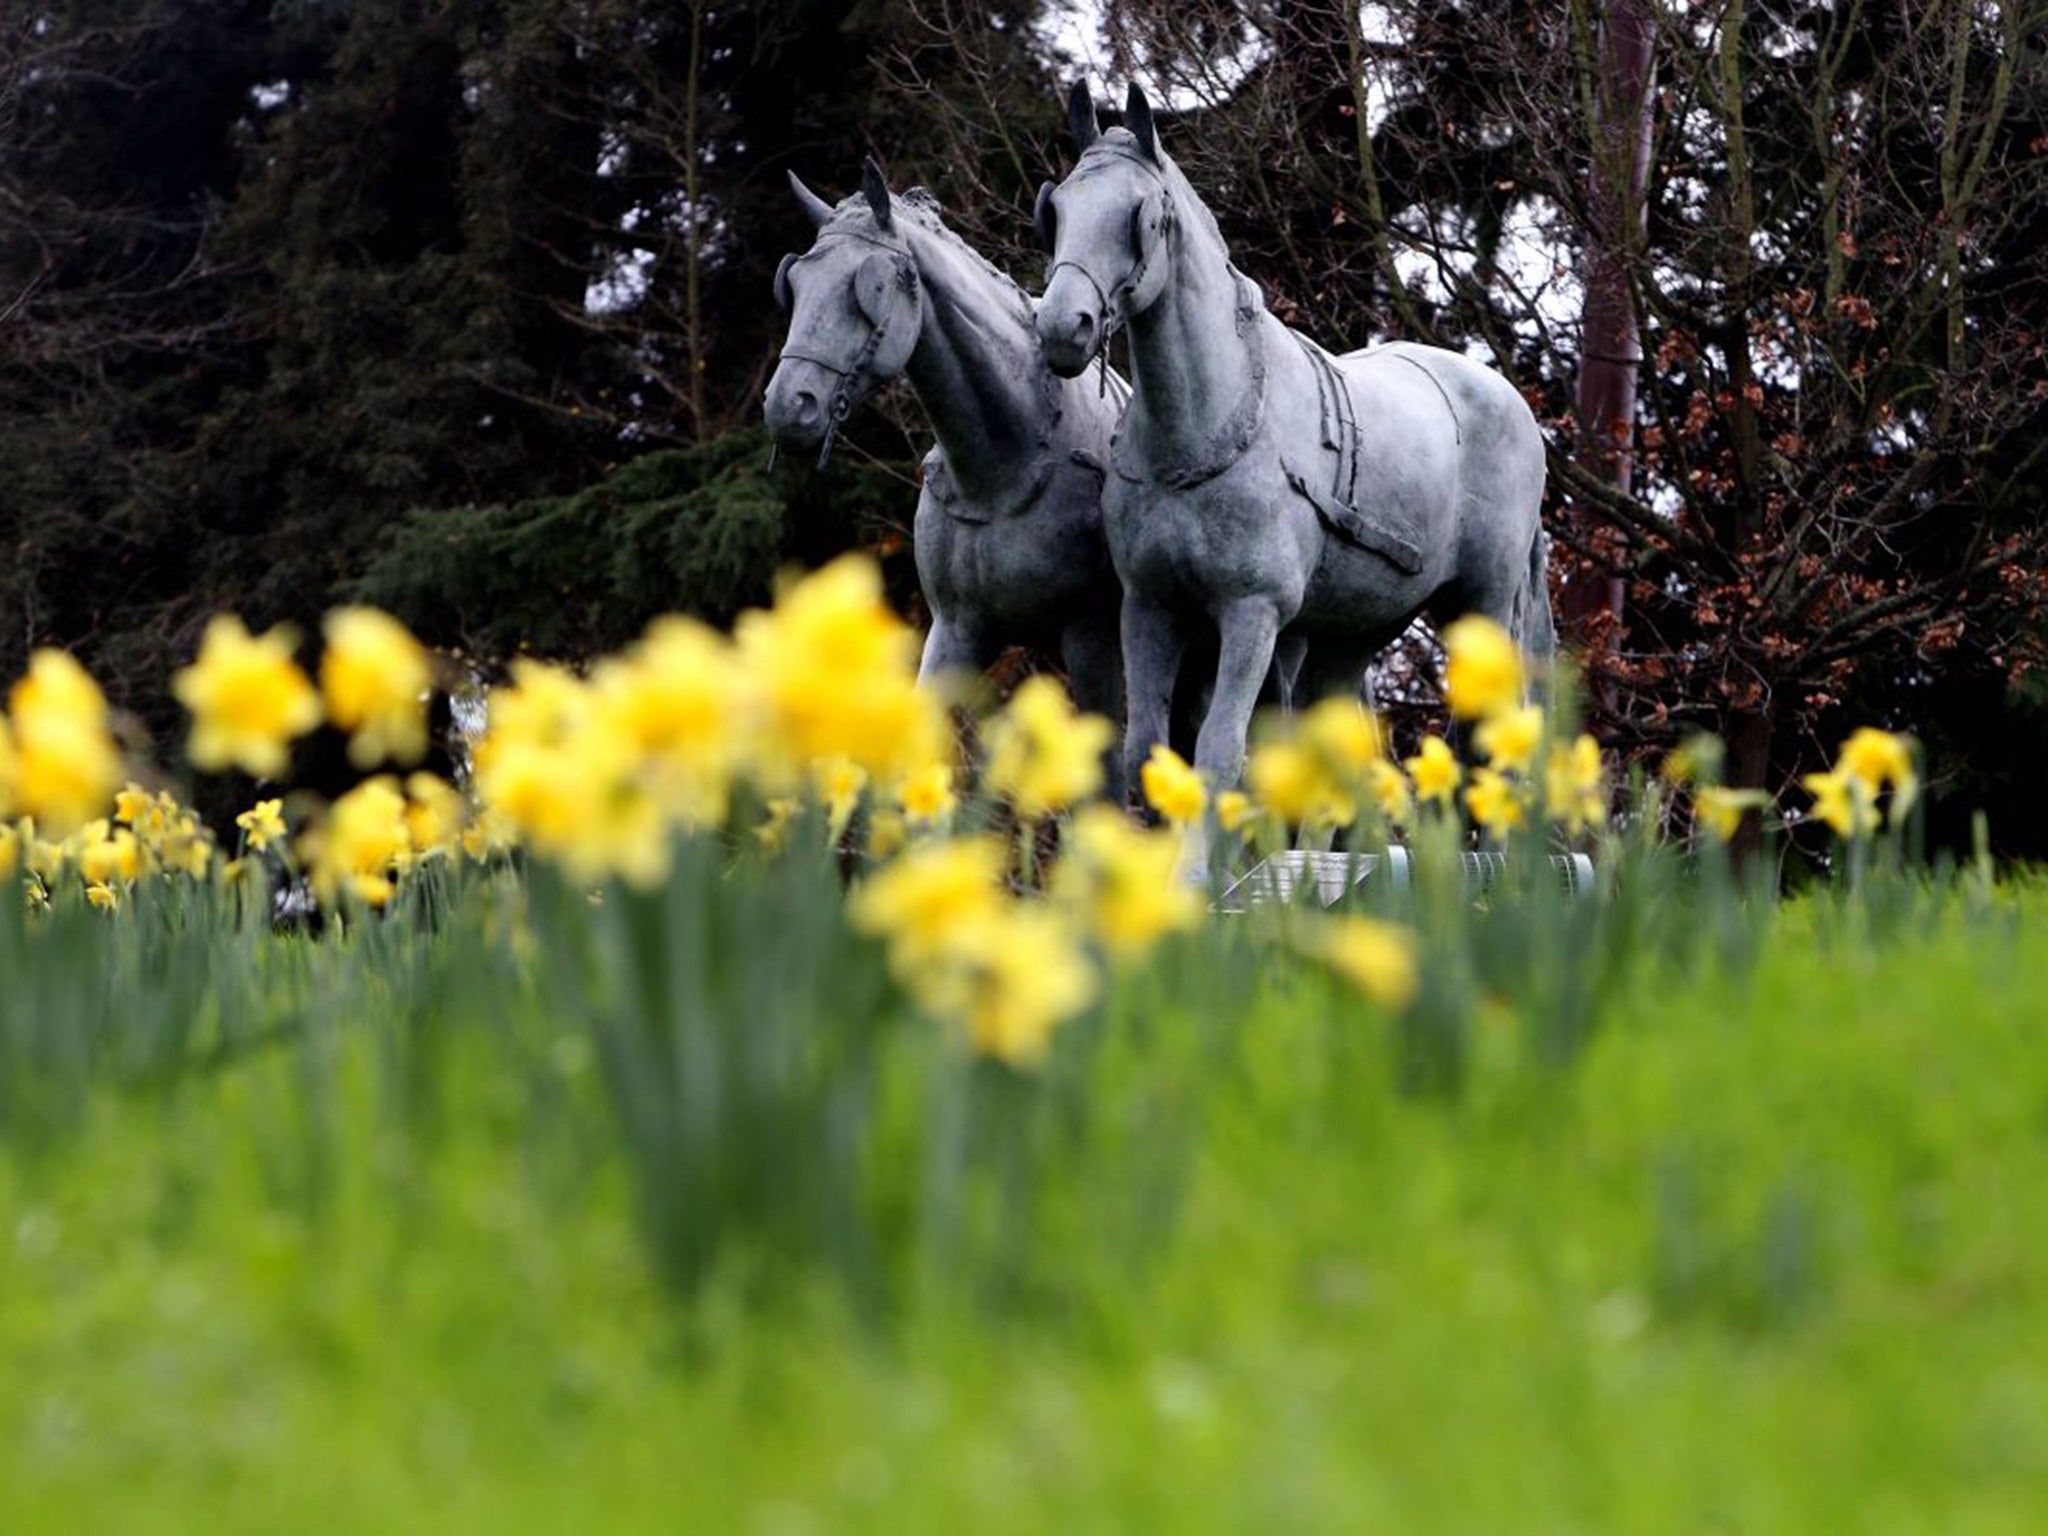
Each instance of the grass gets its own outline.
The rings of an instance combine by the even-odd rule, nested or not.
[[[1426,990],[1405,1018],[1372,1013],[1251,921],[1206,930],[1118,985],[1037,1078],[967,1061],[895,999],[872,952],[840,928],[816,863],[721,885],[703,862],[648,899],[482,881],[429,889],[395,920],[320,940],[249,934],[210,904],[0,927],[0,1505],[11,1531],[1455,1531],[2030,1532],[2048,1516],[2048,945],[2048,887],[1874,880],[1869,895],[1746,903],[1620,860],[1630,897],[1573,906],[1504,892],[1489,914],[1422,892]]]

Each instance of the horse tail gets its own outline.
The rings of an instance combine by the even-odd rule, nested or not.
[[[1539,522],[1533,533],[1529,554],[1528,585],[1522,608],[1522,634],[1518,637],[1525,654],[1534,659],[1547,661],[1555,654],[1556,634],[1552,612],[1548,579],[1548,539]]]

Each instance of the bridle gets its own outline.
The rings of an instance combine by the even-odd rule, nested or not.
[[[1177,210],[1169,183],[1159,168],[1140,155],[1105,146],[1106,151],[1143,168],[1152,176],[1159,192],[1159,214],[1153,238],[1148,245],[1139,226],[1149,199],[1142,199],[1133,211],[1132,240],[1137,249],[1137,259],[1125,277],[1107,292],[1086,265],[1071,259],[1052,260],[1045,273],[1048,287],[1061,269],[1072,269],[1084,277],[1095,291],[1103,318],[1097,359],[1100,365],[1099,394],[1107,391],[1110,349],[1116,334],[1128,324],[1128,305],[1131,297],[1145,281],[1155,254],[1164,249],[1177,222]]]
[[[810,364],[834,375],[836,383],[826,406],[826,424],[815,468],[823,469],[829,461],[839,428],[852,412],[861,385],[889,333],[891,320],[903,306],[884,306],[879,317],[870,310],[858,291],[862,269],[857,268],[849,286],[855,311],[866,321],[869,333],[845,367],[786,344],[778,355],[778,362],[794,360]],[[878,240],[854,230],[837,233],[833,239],[855,239],[875,246],[895,257],[898,277],[914,300],[921,295],[916,263],[907,247]],[[778,271],[776,290],[785,310],[788,306],[787,270],[801,258],[788,258]],[[779,450],[772,444],[768,465],[772,470]],[[805,255],[812,256],[827,246],[822,240]],[[875,376],[869,387],[887,381]],[[922,306],[912,305],[913,315]]]

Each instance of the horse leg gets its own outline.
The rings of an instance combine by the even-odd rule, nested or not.
[[[1216,685],[1206,720],[1198,737],[1196,763],[1218,790],[1236,784],[1243,771],[1247,730],[1272,663],[1279,626],[1277,610],[1268,598],[1248,598],[1231,603],[1218,614],[1219,653]]]
[[[935,612],[932,626],[927,635],[919,666],[918,679],[921,684],[929,684],[944,674],[959,673],[977,677],[994,659],[995,649],[969,626]]]
[[[1187,638],[1181,623],[1167,609],[1127,588],[1120,613],[1126,708],[1124,759],[1127,785],[1140,783],[1142,767],[1154,745],[1169,739],[1176,680]]]
[[[1123,708],[1123,665],[1118,619],[1109,613],[1094,613],[1070,625],[1061,636],[1061,650],[1075,702],[1079,708],[1116,722]],[[1105,793],[1113,805],[1125,806],[1128,798],[1122,742],[1113,740],[1103,755]]]

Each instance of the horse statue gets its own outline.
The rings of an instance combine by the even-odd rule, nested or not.
[[[907,374],[938,441],[926,459],[914,526],[914,556],[932,621],[919,676],[985,669],[1007,645],[1024,644],[1061,655],[1078,707],[1118,719],[1122,711],[1119,584],[1104,540],[1101,501],[1112,434],[1128,392],[1120,379],[1097,384],[1055,377],[1040,349],[1030,298],[944,224],[936,201],[921,187],[893,197],[877,165],[867,160],[860,193],[833,207],[790,174],[792,191],[819,231],[808,252],[784,256],[775,279],[776,300],[792,316],[787,339],[766,392],[764,417],[781,447],[818,447],[821,466],[845,417],[880,385]],[[1121,760],[1113,749],[1109,761],[1112,795],[1122,798]]]
[[[1047,361],[1058,375],[1080,376],[1120,328],[1127,332],[1133,394],[1112,447],[1102,512],[1112,560],[1125,588],[1121,625],[1127,696],[1126,764],[1134,771],[1165,733],[1178,671],[1205,638],[1218,647],[1214,687],[1196,745],[1196,764],[1217,788],[1239,779],[1250,717],[1275,656],[1304,656],[1292,694],[1310,699],[1360,688],[1367,662],[1421,614],[1437,622],[1472,611],[1500,620],[1533,658],[1554,650],[1540,513],[1545,477],[1544,446],[1530,407],[1501,375],[1450,350],[1396,342],[1334,357],[1268,313],[1259,289],[1234,268],[1214,217],[1162,148],[1144,91],[1130,87],[1124,127],[1100,131],[1085,83],[1076,83],[1067,105],[1079,159],[1064,181],[1040,190],[1035,226],[1051,261],[1036,324]]]

